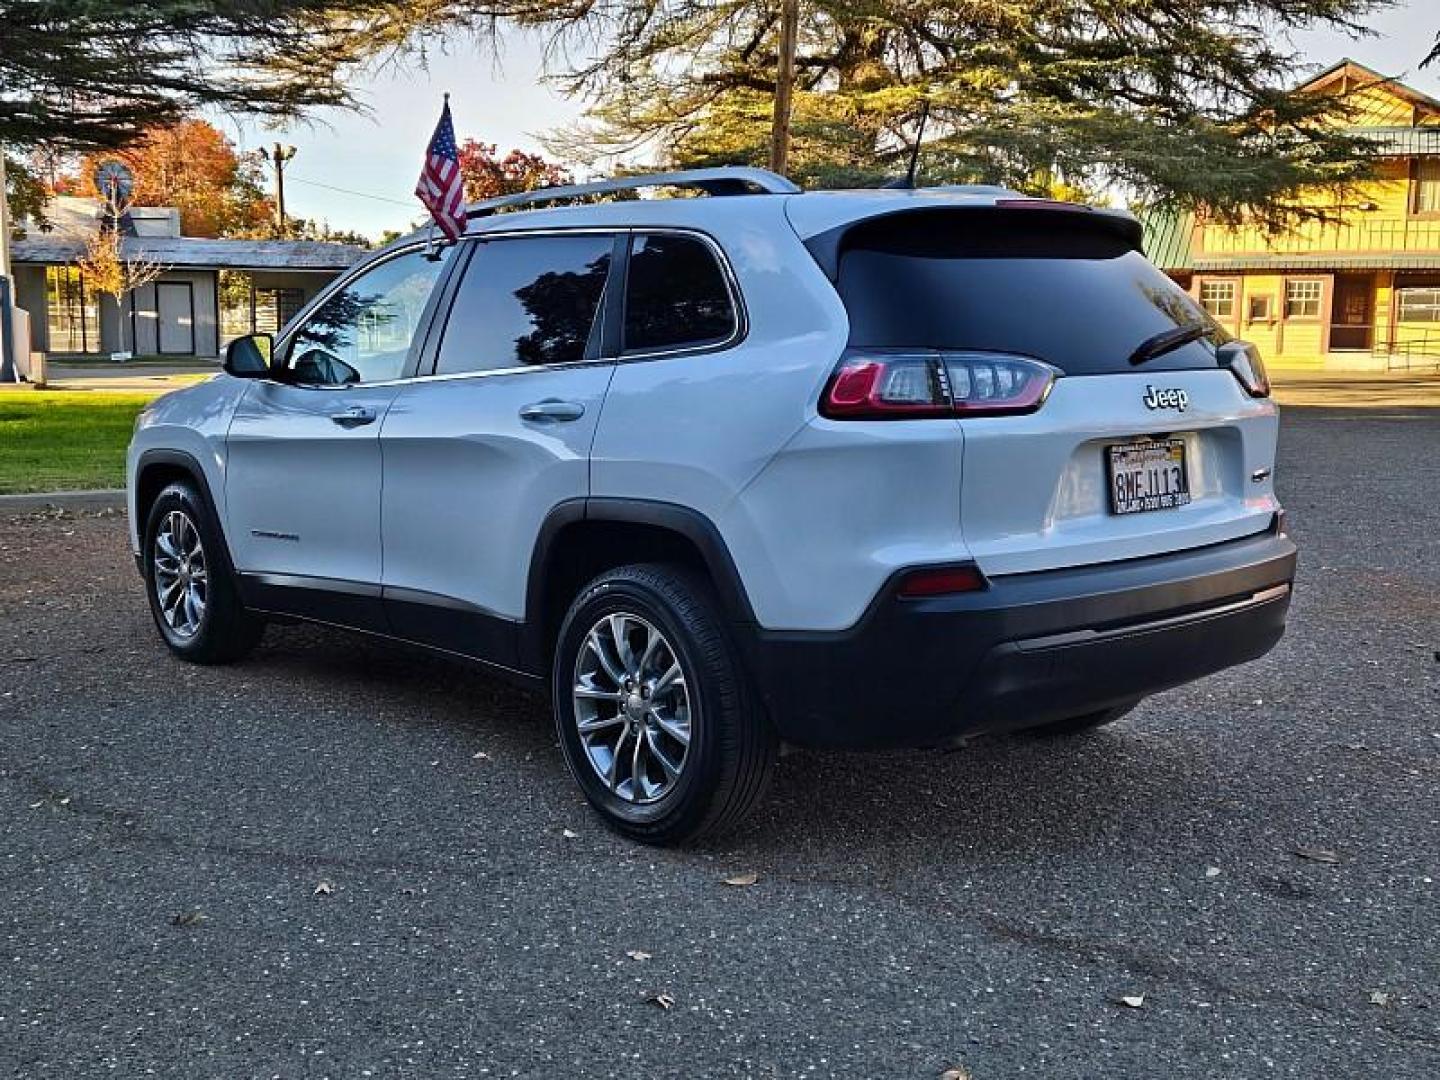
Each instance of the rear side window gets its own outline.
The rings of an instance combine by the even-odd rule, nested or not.
[[[668,235],[636,235],[632,240],[628,271],[624,323],[624,348],[626,352],[645,352],[719,344],[734,335],[738,321],[725,275],[710,247],[698,238]]]
[[[581,235],[498,239],[482,243],[468,265],[452,306],[439,351],[436,374],[448,374],[579,362],[587,358],[587,346],[595,333],[598,352],[597,318],[610,265],[613,239],[610,235]]]
[[[1075,212],[1030,210],[961,210],[903,213],[853,226],[842,244],[837,285],[851,321],[852,347],[996,351],[1030,355],[1073,375],[1135,371],[1128,361],[1135,348],[1158,333],[1196,324],[1212,327],[1210,336],[1153,359],[1138,371],[1215,367],[1214,345],[1227,336],[1191,297],[1121,238]]]

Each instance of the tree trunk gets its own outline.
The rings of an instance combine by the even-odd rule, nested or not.
[[[782,0],[779,47],[769,163],[770,170],[783,175],[787,172],[793,92],[795,77],[796,40],[798,32],[799,0]]]

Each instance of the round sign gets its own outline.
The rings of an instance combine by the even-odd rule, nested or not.
[[[100,163],[96,168],[93,179],[96,189],[109,201],[119,203],[128,200],[134,189],[134,178],[130,169],[122,162],[111,160]]]

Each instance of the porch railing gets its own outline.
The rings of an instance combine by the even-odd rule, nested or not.
[[[1200,233],[1195,254],[1199,258],[1243,254],[1370,253],[1375,254],[1433,252],[1440,254],[1440,219],[1403,217],[1371,217],[1362,212],[1343,222],[1304,222],[1285,232],[1271,236],[1255,228],[1226,229],[1222,227],[1205,227]]]
[[[1431,373],[1440,373],[1440,330],[1426,331],[1407,333],[1404,337],[1377,343],[1372,352],[1373,357],[1384,358],[1387,371],[1397,371]]]

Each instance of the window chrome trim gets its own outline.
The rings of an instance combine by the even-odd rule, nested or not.
[[[672,349],[622,353],[618,356],[601,356],[594,359],[561,364],[527,365],[478,371],[410,375],[388,380],[336,386],[320,384],[290,384],[303,389],[343,391],[408,385],[414,383],[448,381],[505,376],[654,360],[719,352],[735,347],[748,337],[749,318],[737,277],[725,251],[714,237],[700,229],[665,226],[606,227],[598,226],[557,227],[551,226],[499,230],[465,234],[453,246],[458,253],[462,245],[500,239],[560,235],[677,235],[697,239],[706,244],[720,267],[731,299],[733,328],[730,336],[721,341]],[[363,270],[380,264],[388,259],[424,248],[425,244],[418,242],[361,265],[354,274],[334,284],[310,302],[317,305],[358,277]],[[297,329],[311,310],[308,306],[296,319]]]

